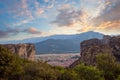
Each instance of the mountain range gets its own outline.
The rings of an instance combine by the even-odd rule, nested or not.
[[[40,42],[35,43],[35,46],[37,54],[48,54],[57,53],[55,54],[62,53],[80,53],[80,43],[85,40],[95,38],[102,39],[104,34],[96,32],[90,31],[89,32],[81,33],[82,34],[67,35],[56,35],[48,37],[46,38],[49,38],[45,40]]]
[[[65,35],[55,35],[44,37],[39,37],[31,38],[20,40],[13,41],[1,42],[0,43],[5,44],[12,44],[27,43],[31,43],[35,44],[36,53],[38,54],[42,54],[57,53],[79,53],[80,51],[80,43],[85,40],[93,38],[103,39],[102,38],[104,34],[96,32],[90,31],[82,33],[79,34]]]

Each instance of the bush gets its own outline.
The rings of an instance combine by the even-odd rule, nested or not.
[[[15,78],[19,77],[19,75],[23,72],[21,64],[22,64],[22,63],[21,59],[17,56],[14,55],[9,51],[5,48],[1,46],[0,47],[0,76],[1,80],[2,78],[7,80],[8,79],[17,79]]]
[[[27,63],[24,67],[24,71],[25,71],[23,76],[23,80],[56,80],[57,78],[55,71],[51,68],[51,66],[45,63],[41,62],[37,63],[33,62],[29,63]]]
[[[0,47],[0,80],[120,80],[120,64],[116,61],[115,57],[109,54],[100,54],[96,56],[96,67],[94,66],[85,66],[84,64],[80,64],[73,68],[74,69],[69,68],[67,69],[62,67],[56,66],[58,67],[52,66],[51,66],[48,64],[40,61],[38,62],[34,62],[19,58],[17,55],[14,55],[9,51],[5,48],[1,46]]]
[[[85,66],[84,64],[80,64],[78,65],[73,69],[78,73],[78,75],[79,79],[84,80],[104,80],[103,75],[102,77],[102,72],[98,71],[100,70],[95,67],[91,66]]]
[[[59,76],[58,80],[77,80],[77,73],[75,71],[71,70],[65,70],[64,73],[61,74],[61,76]]]
[[[116,61],[115,57],[109,54],[100,54],[96,56],[96,58],[97,68],[102,71],[103,71],[103,74],[105,78],[105,80],[115,80],[120,74],[120,64]]]

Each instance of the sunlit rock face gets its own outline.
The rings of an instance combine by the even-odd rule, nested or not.
[[[95,59],[96,61],[95,56],[98,54],[105,54],[106,53],[114,55],[116,58],[116,59],[120,61],[120,36],[114,36],[112,37],[108,36],[104,36],[103,39],[92,39],[86,40],[81,43],[81,54],[79,55],[81,55],[80,59],[76,61],[71,65],[69,66],[72,67],[73,67],[81,62],[86,64],[87,65],[95,65]]]
[[[35,60],[35,49],[33,44],[7,44],[3,45],[5,47],[10,51],[15,54],[18,54],[21,58],[26,59],[33,61]]]

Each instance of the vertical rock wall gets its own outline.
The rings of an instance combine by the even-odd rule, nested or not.
[[[35,48],[33,44],[7,44],[3,45],[5,47],[10,51],[15,54],[18,54],[21,58],[26,59],[33,61],[35,60]]]
[[[73,67],[81,62],[86,64],[87,65],[95,65],[95,56],[98,54],[105,54],[106,53],[111,54],[116,57],[117,60],[120,61],[120,36],[114,36],[112,37],[108,36],[104,36],[103,39],[94,39],[86,40],[81,43],[81,51],[80,55],[81,55],[80,59],[76,61],[71,65],[69,66],[72,67]]]

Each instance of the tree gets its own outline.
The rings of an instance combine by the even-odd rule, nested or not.
[[[103,73],[103,74],[105,78],[105,80],[115,80],[120,74],[120,64],[117,62],[115,57],[110,54],[100,54],[96,56],[96,62],[98,69],[99,69],[104,72]]]
[[[100,70],[95,67],[91,66],[85,66],[84,64],[80,64],[78,65],[73,69],[78,73],[78,75],[79,79],[84,80],[104,80],[104,79],[101,72],[99,71]]]
[[[78,80],[77,77],[77,73],[75,71],[71,70],[66,70],[61,74],[62,75],[58,77],[58,80]]]
[[[17,56],[15,56],[9,51],[5,48],[1,46],[0,47],[0,79],[6,79],[4,80],[10,79],[8,80],[12,79],[11,80],[13,79],[16,80],[17,77],[18,79],[18,74],[19,76],[22,72],[22,68],[21,63],[22,63],[20,58]]]
[[[57,78],[57,76],[55,71],[54,68],[53,70],[51,66],[43,62],[37,62],[39,63],[35,62],[30,62],[32,63],[26,63],[24,67],[24,71],[25,71],[23,76],[23,80],[56,80]]]

